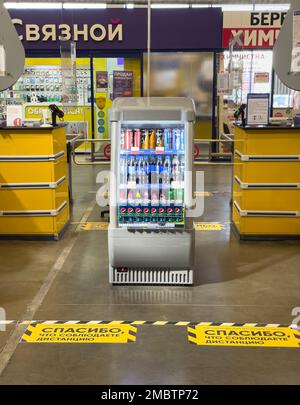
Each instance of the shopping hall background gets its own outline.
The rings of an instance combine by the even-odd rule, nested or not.
[[[147,94],[146,66],[147,62],[147,9],[143,7],[135,8],[113,7],[104,9],[51,9],[46,12],[41,9],[8,9],[26,51],[26,64],[24,74],[12,88],[1,93],[1,99],[9,103],[24,103],[25,119],[41,118],[42,109],[47,109],[50,103],[63,104],[68,133],[81,133],[90,138],[109,138],[108,113],[114,98],[118,96],[139,96]],[[158,9],[152,9],[151,42],[151,96],[179,96],[192,97],[196,105],[196,139],[219,139],[223,133],[232,133],[233,114],[239,104],[245,102],[248,93],[271,93],[271,116],[289,116],[291,109],[298,110],[298,93],[289,89],[280,82],[272,68],[272,49],[289,5],[260,5],[250,12],[252,5],[233,6],[229,12],[225,7]],[[62,100],[62,69],[66,54],[62,45],[71,42],[76,43],[76,71],[77,79],[75,100]],[[239,33],[233,47],[233,90],[231,95],[221,90],[218,77],[228,66],[230,41]],[[212,143],[212,150],[216,158],[226,158],[226,143]],[[78,151],[90,151],[90,145],[86,143]]]

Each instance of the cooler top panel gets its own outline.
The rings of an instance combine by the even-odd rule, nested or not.
[[[113,101],[110,117],[110,121],[180,121],[189,121],[191,122],[195,120],[195,109],[193,100],[188,98],[180,97],[152,97],[148,98],[144,97],[127,97],[123,98],[118,98]]]

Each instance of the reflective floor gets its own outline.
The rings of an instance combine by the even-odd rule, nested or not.
[[[292,308],[300,306],[300,242],[238,242],[230,231],[230,205],[231,167],[227,165],[211,166],[205,165],[197,168],[205,171],[205,190],[212,193],[206,198],[204,215],[195,221],[221,222],[225,224],[225,230],[196,232],[195,287],[109,286],[108,278],[107,231],[78,231],[78,223],[83,217],[89,221],[100,221],[100,209],[95,203],[97,173],[104,166],[75,166],[73,174],[74,203],[71,226],[60,242],[44,242],[0,241],[0,306],[5,309],[7,319],[72,320],[145,320],[236,322],[281,323],[292,324]],[[101,345],[65,344],[38,344],[18,343],[23,330],[19,327],[9,326],[0,333],[0,384],[235,384],[300,384],[300,350],[287,348],[229,347],[200,347],[188,343],[186,328],[169,325],[161,327],[146,325],[138,328],[136,343],[120,345],[114,344]]]

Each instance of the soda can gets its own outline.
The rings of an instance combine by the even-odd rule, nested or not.
[[[180,145],[181,149],[179,150],[184,151],[185,147],[185,133],[184,129],[181,129],[180,134]]]
[[[139,129],[135,129],[134,132],[134,147],[136,147],[140,148],[141,146],[141,131]]]
[[[162,130],[158,129],[156,132],[156,147],[162,147],[164,146]]]
[[[170,129],[168,128],[167,127],[164,131],[164,142],[165,150],[171,150],[172,148],[172,134]]]
[[[177,151],[181,150],[180,149],[180,131],[179,129],[175,129],[174,131],[173,140],[173,149]]]
[[[122,150],[126,149],[125,140],[125,130],[123,129],[121,129],[121,148]]]
[[[131,149],[131,148],[133,145],[133,131],[130,129],[126,129],[125,132],[125,149],[127,150]]]
[[[141,132],[141,148],[144,149],[149,149],[149,145],[150,137],[149,130],[147,129],[143,129]]]
[[[154,129],[152,129],[150,134],[149,141],[149,148],[151,149],[155,149],[156,145],[156,130]]]

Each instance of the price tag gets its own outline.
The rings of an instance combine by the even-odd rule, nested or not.
[[[171,183],[171,187],[175,189],[180,189],[181,187],[181,182],[179,181],[174,181]]]
[[[139,153],[140,148],[138,147],[131,147],[131,152],[134,153]]]
[[[127,188],[130,189],[136,189],[136,182],[134,181],[129,181],[127,185]]]
[[[156,147],[156,153],[159,154],[163,154],[164,152],[164,147]]]

